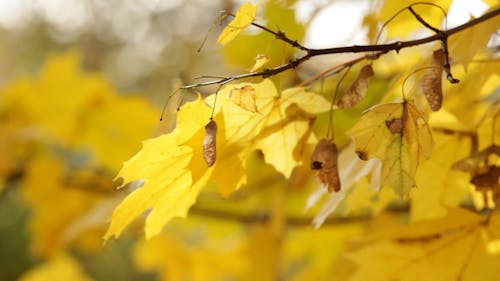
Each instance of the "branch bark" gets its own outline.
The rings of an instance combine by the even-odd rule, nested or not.
[[[402,49],[425,44],[436,41],[443,41],[443,47],[447,50],[446,42],[448,37],[461,31],[479,24],[500,14],[500,8],[488,12],[483,15],[468,22],[448,30],[437,30],[436,34],[419,39],[404,41],[398,41],[385,44],[363,45],[355,45],[351,46],[317,49],[308,48],[301,45],[296,41],[290,39],[281,31],[276,32],[255,23],[252,24],[274,35],[279,39],[300,50],[307,53],[285,64],[259,71],[230,76],[214,80],[182,86],[180,89],[191,89],[216,84],[223,85],[233,81],[254,77],[260,77],[264,78],[276,75],[283,72],[296,67],[313,57],[330,54],[349,53],[363,53],[370,52],[374,53],[365,57],[369,59],[375,59],[391,51],[399,52]],[[459,82],[448,73],[448,80],[452,83]]]

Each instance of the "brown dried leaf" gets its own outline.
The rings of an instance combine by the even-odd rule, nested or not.
[[[333,191],[338,192],[341,188],[339,177],[338,166],[338,151],[334,141],[323,139],[318,142],[311,156],[311,169],[317,170],[316,176],[321,183],[327,186],[329,192]]]
[[[257,109],[256,102],[256,94],[255,90],[252,86],[248,85],[247,85],[240,88],[233,88],[230,92],[229,96],[230,96],[231,101],[243,109],[254,113],[258,111]]]
[[[349,108],[354,106],[362,100],[365,96],[370,78],[374,75],[373,69],[372,69],[371,65],[366,65],[362,67],[356,79],[347,91],[343,94],[338,103],[339,108]]]
[[[443,70],[442,67],[444,60],[444,56],[443,51],[444,50],[440,49],[433,52],[433,60],[431,64],[429,69],[427,69],[423,77],[422,82],[422,86],[424,94],[427,100],[430,107],[433,111],[437,111],[441,108],[443,99],[442,88],[442,74]]]
[[[203,140],[203,156],[208,166],[209,167],[210,167],[215,163],[216,157],[216,143],[217,125],[216,123],[212,118],[205,127],[205,136]]]

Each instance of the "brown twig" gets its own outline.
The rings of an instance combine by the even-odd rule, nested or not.
[[[354,53],[375,52],[374,59],[391,51],[399,52],[402,49],[425,44],[436,41],[441,41],[443,44],[443,49],[445,53],[445,62],[444,67],[447,72],[447,78],[452,83],[456,83],[459,81],[454,78],[449,71],[450,67],[448,56],[447,40],[449,36],[493,18],[500,14],[500,7],[484,14],[480,17],[473,19],[468,22],[451,29],[443,31],[437,29],[436,34],[419,39],[404,41],[398,41],[385,44],[363,45],[357,45],[340,47],[317,49],[313,49],[302,46],[298,42],[287,37],[284,32],[277,32],[273,31],[268,28],[252,22],[252,24],[276,36],[276,38],[285,42],[290,45],[306,52],[307,53],[285,64],[263,70],[225,77],[200,83],[196,83],[183,86],[179,89],[191,89],[215,84],[222,85],[238,80],[254,77],[260,77],[265,78],[276,75],[283,72],[296,67],[313,57],[330,54],[349,53]],[[430,27],[433,31],[436,28]]]

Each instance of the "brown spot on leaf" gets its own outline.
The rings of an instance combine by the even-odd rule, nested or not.
[[[359,159],[364,160],[362,161],[367,161],[369,159],[368,156],[367,152],[358,150],[357,152],[356,150],[356,153]]]
[[[205,127],[205,136],[203,140],[203,155],[204,159],[209,167],[210,167],[215,163],[216,157],[216,141],[217,127],[216,123],[212,118],[207,124]]]
[[[401,118],[393,118],[395,119],[387,120],[385,122],[387,127],[393,135],[394,134],[401,133],[403,128],[403,123]]]
[[[311,168],[317,171],[316,175],[319,181],[327,187],[329,192],[333,191],[338,192],[341,188],[338,169],[338,151],[334,141],[323,139],[318,142],[311,156]]]

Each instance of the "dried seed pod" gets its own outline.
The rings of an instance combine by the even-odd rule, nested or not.
[[[205,136],[203,140],[203,156],[208,166],[209,167],[210,167],[215,163],[216,157],[216,143],[217,125],[216,123],[212,118],[205,127]]]
[[[350,87],[342,96],[338,102],[338,106],[341,108],[349,108],[354,106],[362,100],[365,96],[370,78],[374,75],[373,69],[372,69],[371,65],[366,65],[362,67],[358,76]]]
[[[327,187],[329,192],[333,191],[338,192],[341,188],[338,169],[338,151],[336,146],[334,142],[326,139],[322,139],[317,144],[311,157],[311,169],[317,170],[316,176],[321,183]]]
[[[442,74],[443,70],[442,67],[444,60],[444,56],[443,51],[444,50],[440,49],[433,52],[433,60],[431,64],[429,69],[427,69],[423,77],[422,82],[422,88],[425,96],[430,107],[433,111],[437,111],[441,108],[443,99],[442,88]]]

